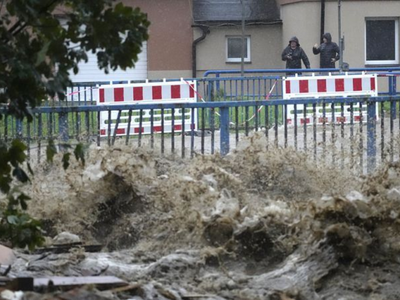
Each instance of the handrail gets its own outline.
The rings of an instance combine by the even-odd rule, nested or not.
[[[359,104],[358,109],[365,108],[361,119],[361,112],[358,124],[366,123],[366,144],[367,170],[372,171],[376,168],[377,142],[376,130],[378,125],[377,120],[378,106],[375,104],[379,102],[391,101],[390,113],[392,124],[396,113],[395,109],[400,98],[400,96],[390,96],[366,97],[363,96],[357,97],[292,99],[262,100],[233,101],[213,102],[171,103],[145,103],[97,106],[63,106],[53,107],[47,106],[32,108],[30,109],[31,113],[48,113],[46,114],[58,113],[58,121],[54,118],[51,124],[55,125],[58,122],[58,132],[50,133],[50,137],[56,135],[60,141],[65,142],[70,138],[68,120],[70,113],[87,112],[118,111],[120,116],[122,111],[137,110],[179,109],[183,112],[186,109],[191,109],[191,114],[195,114],[195,109],[207,108],[212,110],[218,107],[218,111],[219,121],[218,127],[213,127],[213,130],[218,130],[219,134],[220,154],[224,155],[228,154],[230,150],[230,146],[232,125],[230,113],[232,108],[241,107],[248,107],[259,108],[257,111],[263,106],[276,106],[283,105],[287,110],[288,105],[327,104],[335,103],[342,104]],[[120,119],[118,118],[113,132],[109,126],[107,140],[109,145],[114,144]],[[17,136],[23,137],[23,124],[22,120],[17,120],[15,125]],[[193,152],[194,146],[195,127],[188,127],[191,135],[191,148]],[[184,157],[185,141],[185,135],[182,133],[182,157]],[[275,133],[277,136],[278,118],[279,112],[275,116]],[[0,107],[0,114],[7,114],[7,107]],[[100,132],[94,132],[97,138],[98,145],[100,145]],[[155,130],[151,132],[151,143],[154,143],[153,137]],[[139,147],[141,144],[141,131],[139,131]],[[43,140],[45,137],[40,133],[38,138]],[[215,142],[212,138],[211,144],[212,148]],[[332,111],[332,119],[335,112],[334,108]],[[287,125],[284,125],[285,132],[287,132]],[[128,143],[129,133],[126,138],[126,143]],[[138,128],[144,128],[142,123]],[[202,137],[202,143],[204,143],[204,134]],[[28,142],[31,138],[28,135]],[[341,116],[343,116],[343,107]],[[238,130],[236,126],[236,135]],[[131,128],[129,124],[127,128]],[[150,128],[154,128],[152,124]]]
[[[132,109],[139,110],[156,109],[189,108],[219,108],[242,107],[251,107],[264,105],[268,106],[296,104],[343,103],[359,103],[360,101],[367,102],[381,102],[393,100],[400,100],[400,96],[380,96],[376,97],[350,97],[321,98],[299,99],[285,99],[263,100],[233,101],[204,102],[182,103],[173,103],[145,104],[141,103],[135,104],[108,105],[96,106],[85,105],[79,106],[44,106],[29,109],[31,113],[58,113],[94,111],[121,110],[127,110]],[[0,114],[6,114],[8,109],[3,106],[0,110]]]
[[[298,72],[307,73],[317,73],[324,72],[322,73],[331,72],[341,72],[340,69],[332,68],[323,69],[319,69],[313,68],[315,69],[252,69],[244,70],[244,73],[248,74],[249,73],[286,73],[290,72],[294,73]],[[347,72],[361,72],[365,71],[366,72],[385,71],[387,72],[400,71],[400,67],[389,67],[391,68],[383,67],[378,67],[376,68],[350,68]],[[204,73],[203,78],[213,74],[217,75],[218,78],[220,74],[240,74],[241,70],[234,69],[232,70],[209,70]]]

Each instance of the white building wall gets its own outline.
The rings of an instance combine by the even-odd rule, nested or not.
[[[142,48],[142,52],[138,56],[138,60],[136,63],[135,68],[131,69],[128,69],[124,71],[118,68],[116,71],[110,71],[109,74],[105,74],[104,70],[100,70],[97,65],[97,58],[95,54],[89,53],[88,54],[89,59],[87,63],[81,63],[79,66],[79,71],[77,75],[71,74],[70,78],[74,83],[91,82],[101,82],[139,80],[144,80],[148,78],[147,67],[148,64],[147,59],[147,44],[145,41]]]

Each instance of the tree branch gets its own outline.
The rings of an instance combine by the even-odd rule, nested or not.
[[[9,34],[13,36],[15,36],[17,35],[29,25],[26,23],[23,24],[21,20],[18,20],[8,31]],[[45,12],[51,7],[59,2],[62,2],[62,0],[51,0],[48,4],[44,6],[38,11],[38,15],[39,15]],[[6,39],[5,42],[9,41],[9,39]]]

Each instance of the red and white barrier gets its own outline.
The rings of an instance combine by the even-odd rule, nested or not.
[[[297,121],[297,125],[303,125],[305,124],[310,125],[315,124],[319,125],[332,123],[341,124],[347,124],[363,122],[366,118],[367,114],[367,105],[364,105],[360,108],[359,104],[353,104],[353,106],[346,104],[343,105],[343,113],[342,111],[342,107],[340,104],[336,104],[333,109],[334,109],[334,113],[332,113],[332,104],[326,104],[325,109],[325,117],[324,114],[324,108],[320,105],[316,105],[315,110],[315,118],[314,115],[314,110],[312,106],[306,106],[306,113],[304,116],[304,105],[297,105],[296,112],[294,105],[287,105],[287,125],[294,125],[294,122]]]
[[[98,88],[97,105],[115,105],[128,104],[149,103],[153,104],[160,103],[185,103],[196,102],[196,82],[183,80],[177,81],[164,81],[162,82],[151,82],[128,84],[102,85]],[[165,109],[162,115],[160,109],[146,110],[142,110],[140,115],[140,111],[132,110],[131,123],[128,131],[129,111],[121,111],[118,126],[116,133],[117,136],[126,134],[135,135],[140,133],[145,134],[164,131],[166,133],[174,131],[176,132],[189,131],[197,128],[197,112],[194,113],[194,119],[190,109],[183,110],[179,107],[172,115],[172,109]],[[108,112],[100,112],[100,136],[107,136],[110,121],[110,135],[114,135],[115,127],[118,116],[118,111],[111,111],[111,119]],[[142,118],[142,124],[140,124],[140,118]],[[174,124],[172,124],[172,118],[174,118]],[[151,126],[153,120],[153,127]]]
[[[195,98],[195,82],[189,82],[181,80],[182,81],[160,82],[154,83],[132,84],[104,85],[100,86],[99,89],[98,104],[123,104],[128,102],[130,103],[138,101],[153,102],[153,101],[174,102],[189,102]]]
[[[309,98],[342,97],[368,96],[378,96],[377,74],[345,74],[336,75],[325,75],[297,76],[284,78],[283,87],[283,99]],[[332,106],[328,103],[325,107],[325,116],[323,105],[316,105],[315,113],[312,106],[297,105],[295,110],[295,105],[287,105],[287,124],[294,125],[295,120],[297,120],[297,125],[312,124],[342,123],[347,124],[364,121],[366,114],[366,104],[360,108],[355,104],[352,106],[348,104],[343,104],[343,112],[340,103],[333,107],[334,112],[332,114]],[[304,109],[306,110],[304,115]]]
[[[348,75],[347,73],[344,75],[327,75],[329,76],[322,75],[302,76],[297,76],[284,78],[283,90],[283,99],[300,98],[339,97],[358,96],[378,96],[377,81],[377,74],[356,74]]]

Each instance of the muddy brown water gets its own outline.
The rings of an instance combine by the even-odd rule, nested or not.
[[[35,166],[35,175],[30,186],[24,187],[31,198],[30,213],[36,217],[45,220],[47,241],[50,246],[53,236],[65,231],[78,235],[86,243],[100,243],[105,246],[100,253],[85,253],[81,248],[62,254],[33,255],[20,250],[9,276],[56,276],[113,275],[132,283],[140,284],[140,288],[123,295],[105,292],[101,295],[107,299],[381,299],[400,299],[400,227],[399,223],[400,203],[400,163],[383,164],[374,174],[360,176],[342,166],[337,169],[293,150],[271,147],[261,133],[254,133],[243,139],[229,155],[197,155],[192,159],[183,159],[177,156],[162,156],[153,150],[116,144],[112,147],[90,147],[85,166],[74,161],[65,172],[61,166],[61,159],[55,159],[54,165],[42,164]]]

